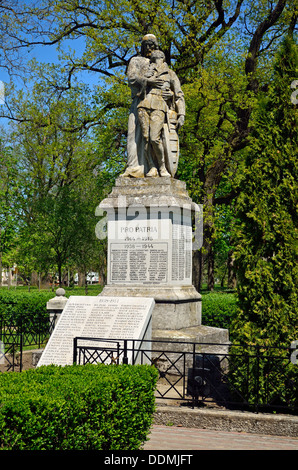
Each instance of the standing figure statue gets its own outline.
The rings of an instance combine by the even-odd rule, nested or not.
[[[128,123],[127,153],[128,155],[127,168],[122,176],[141,177],[174,176],[177,169],[179,154],[179,146],[178,131],[184,122],[185,112],[185,103],[179,80],[175,72],[170,69],[166,63],[164,54],[159,49],[155,35],[148,34],[142,39],[141,56],[132,57],[127,70],[128,82],[131,89],[132,101]]]

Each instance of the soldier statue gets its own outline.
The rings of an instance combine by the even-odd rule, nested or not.
[[[167,66],[163,52],[159,50],[158,42],[154,35],[148,34],[142,39],[141,55],[133,57],[130,61],[127,72],[128,82],[131,89],[132,101],[128,123],[127,154],[127,168],[122,176],[139,177],[174,177],[177,169],[179,154],[179,146],[178,131],[184,122],[185,114],[185,103],[179,80],[175,72]]]

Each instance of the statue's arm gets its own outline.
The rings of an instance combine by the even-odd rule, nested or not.
[[[135,57],[131,59],[128,67],[127,72],[128,83],[131,88],[139,88],[143,87],[146,81],[146,77],[144,75],[144,65],[142,59],[143,58]]]

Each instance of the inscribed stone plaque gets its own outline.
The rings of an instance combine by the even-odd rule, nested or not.
[[[192,236],[191,217],[184,215],[183,220],[173,220],[168,216],[161,219],[139,217],[133,220],[111,220],[108,224],[108,284],[130,284],[175,286],[176,285],[191,285],[192,257]]]
[[[132,339],[139,340],[140,348],[147,341],[151,339],[151,317],[155,302],[153,298],[135,297],[74,296],[71,296],[68,301],[39,361],[37,366],[54,364],[57,365],[71,365],[73,361],[73,340],[75,337],[98,338],[109,340],[116,339]],[[92,342],[92,346],[96,346],[96,342]]]

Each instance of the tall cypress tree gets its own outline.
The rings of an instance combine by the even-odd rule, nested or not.
[[[236,247],[235,252],[238,280],[239,315],[232,326],[232,336],[237,340],[245,342],[272,345],[276,344],[290,346],[291,341],[298,339],[298,270],[297,215],[298,195],[297,126],[298,120],[297,105],[291,97],[293,90],[290,86],[297,77],[297,46],[291,38],[285,38],[276,59],[271,85],[265,97],[260,102],[255,119],[256,124],[246,162],[246,168],[241,187],[241,192],[237,202],[237,214],[235,228]]]

